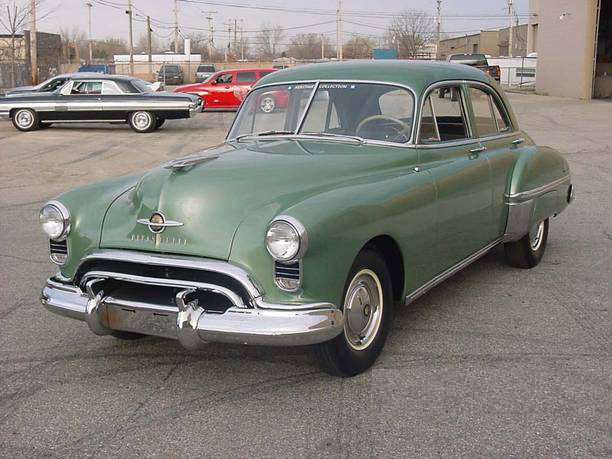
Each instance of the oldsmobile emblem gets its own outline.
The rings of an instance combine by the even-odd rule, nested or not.
[[[149,219],[138,219],[136,223],[147,225],[149,229],[152,233],[157,234],[163,232],[166,227],[178,227],[183,226],[182,222],[167,220],[164,215],[160,212],[154,212]]]

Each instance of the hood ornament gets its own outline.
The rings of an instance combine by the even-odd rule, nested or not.
[[[213,160],[218,158],[218,155],[205,155],[195,154],[197,155],[192,155],[182,158],[169,161],[164,167],[176,170],[199,164],[205,163]]]
[[[157,234],[163,232],[166,227],[178,227],[183,226],[182,222],[167,220],[161,212],[158,211],[153,213],[149,219],[138,219],[136,223],[147,225],[149,229],[152,233]]]

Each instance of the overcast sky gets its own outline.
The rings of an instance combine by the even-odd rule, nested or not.
[[[334,14],[316,14],[300,12],[303,8],[321,10],[325,13],[329,13],[336,8],[337,2],[333,0],[220,0],[209,2],[214,4],[197,3],[201,0],[191,0],[191,2],[179,1],[179,22],[184,33],[197,32],[199,28],[207,30],[208,25],[203,11],[214,11],[214,36],[216,47],[228,42],[226,21],[241,19],[245,37],[253,37],[264,22],[279,24],[286,28],[307,26],[286,31],[286,42],[297,34],[310,32],[325,33],[333,43],[335,39],[335,18]],[[423,10],[435,17],[436,11],[436,0],[376,0],[342,0],[342,8],[348,11],[343,28],[345,41],[354,34],[382,35],[390,19],[383,14],[396,12],[404,8]],[[481,29],[499,28],[507,25],[507,19],[502,18],[507,12],[507,0],[442,0],[442,31],[451,35],[474,33]],[[127,0],[90,0],[94,5],[92,11],[92,34],[94,39],[109,37],[128,38],[128,18],[121,5],[127,5]],[[87,33],[87,13],[86,0],[44,0],[41,10],[50,14],[39,24],[39,31],[58,32],[60,27],[78,27]],[[174,20],[173,10],[174,0],[133,0],[136,21],[143,20],[148,13],[152,18],[154,32],[162,42],[172,35],[172,24]],[[527,21],[528,0],[514,0],[515,9],[522,23]],[[294,11],[274,11],[226,6],[229,4],[248,6],[285,8]],[[144,22],[134,22],[134,41],[147,30]],[[99,3],[113,4],[117,7],[104,6]],[[501,16],[497,18],[485,18],[481,16]],[[355,16],[355,12],[360,12],[360,16]]]

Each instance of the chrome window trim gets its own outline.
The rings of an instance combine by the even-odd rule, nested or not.
[[[374,80],[344,79],[316,79],[312,80],[285,81],[273,83],[262,84],[253,88],[246,97],[240,106],[240,108],[233,120],[228,131],[228,134],[225,139],[226,142],[234,141],[237,137],[229,138],[229,134],[232,130],[240,112],[243,108],[247,99],[258,89],[275,86],[305,84],[314,84],[315,86],[305,110],[304,115],[309,111],[316,90],[321,83],[333,83],[376,84],[390,86],[408,90],[413,98],[413,102],[411,136],[405,143],[401,143],[364,139],[364,144],[368,144],[406,148],[414,148],[415,130],[416,122],[415,124],[418,98],[416,92],[409,86],[394,82]],[[299,134],[299,130],[302,128],[302,124],[305,120],[305,115],[298,128],[293,134]]]
[[[418,148],[444,148],[450,146],[457,146],[471,143],[478,142],[482,139],[486,141],[513,136],[519,133],[518,129],[514,125],[501,98],[493,86],[483,82],[475,80],[445,80],[433,83],[427,87],[423,93],[424,95],[420,103],[418,117],[418,123],[417,134],[415,138],[417,142],[415,145]],[[418,143],[421,125],[421,116],[425,100],[427,99],[430,91],[440,86],[450,85],[451,84],[456,84],[464,86],[468,86],[473,85],[483,87],[491,91],[500,103],[503,109],[509,124],[510,130],[499,135],[486,137],[473,137],[461,141],[443,142],[436,144],[422,144]],[[470,126],[470,132],[473,132],[471,128],[471,119],[466,120]]]
[[[482,89],[489,98],[489,107],[497,129],[497,133],[485,135],[478,135],[478,138],[485,140],[490,140],[493,138],[501,138],[502,136],[515,135],[518,131],[518,129],[514,129],[511,119],[503,102],[503,101],[493,87],[485,84],[473,84],[477,82],[470,83],[467,83],[468,91],[470,86],[479,87],[478,89]],[[497,118],[495,115],[494,106],[498,107],[500,114],[505,120],[509,128],[508,131],[500,131],[499,124]],[[472,104],[472,114],[475,115],[471,98],[470,96],[470,104]]]

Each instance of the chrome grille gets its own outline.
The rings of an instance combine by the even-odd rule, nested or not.
[[[276,261],[275,264],[275,278],[284,278],[288,279],[299,280],[301,276],[300,267],[300,263],[298,262],[287,263]]]
[[[67,255],[68,253],[67,241],[66,240],[60,241],[50,240],[49,243],[50,249],[50,253],[53,254]]]

